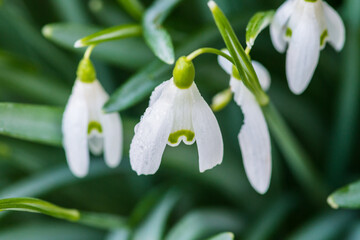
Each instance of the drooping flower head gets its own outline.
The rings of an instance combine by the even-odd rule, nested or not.
[[[109,97],[99,82],[96,78],[96,74],[90,59],[84,58],[80,63],[78,68],[77,77],[65,110],[62,123],[63,140],[63,144],[69,166],[75,176],[82,177],[87,174],[89,166],[89,151],[95,155],[101,155],[104,151],[104,157],[106,162],[109,167],[116,167],[120,162],[122,154],[122,125],[120,117],[118,113],[105,114],[101,109]]]
[[[271,143],[267,124],[260,106],[256,100],[254,95],[247,88],[241,80],[238,72],[234,65],[223,57],[219,56],[218,60],[220,65],[231,77],[230,82],[230,86],[233,93],[235,102],[241,107],[244,117],[244,122],[240,130],[238,137],[244,165],[247,176],[251,184],[256,191],[263,194],[268,190],[270,182],[272,165],[271,160]],[[270,87],[270,75],[264,66],[255,61],[252,61],[253,66],[263,89],[266,90]]]
[[[319,60],[320,50],[322,50],[328,41],[338,52],[343,48],[345,40],[345,28],[342,20],[335,10],[324,1],[320,0],[286,0],[282,6],[277,10],[270,28],[271,38],[275,48],[280,52],[285,52],[287,44],[289,45],[287,50],[286,63],[286,72],[289,85],[292,92],[296,94],[301,94],[308,86],[311,80]]]
[[[212,111],[200,94],[194,81],[195,71],[193,64],[184,57],[181,57],[177,62],[173,74],[173,78],[164,82],[156,88],[151,95],[149,105],[141,119],[135,128],[135,134],[130,147],[130,161],[133,170],[139,174],[154,174],[159,168],[164,150],[167,144],[174,147],[179,145],[181,141],[188,145],[193,144],[196,140],[198,151],[200,172],[210,169],[222,162],[223,154],[223,144],[222,137],[218,123]]]

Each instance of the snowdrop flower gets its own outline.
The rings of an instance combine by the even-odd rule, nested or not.
[[[345,40],[345,28],[342,20],[338,13],[324,1],[320,0],[288,0],[277,10],[270,28],[271,37],[274,47],[281,53],[285,52],[287,44],[289,44],[286,59],[286,72],[289,85],[292,92],[296,94],[301,94],[307,88],[313,75],[319,60],[320,50],[322,50],[328,41],[338,52],[343,48]]]
[[[63,144],[69,166],[74,175],[81,178],[87,174],[89,166],[89,149],[92,154],[97,155],[104,153],[104,157],[106,162],[109,167],[115,167],[119,164],[122,154],[122,125],[120,117],[118,113],[106,114],[102,111],[102,107],[109,97],[97,79],[94,68],[89,59],[83,59],[80,63],[78,68],[77,77],[65,110],[62,123],[63,140]]]
[[[164,150],[167,144],[174,147],[179,145],[181,141],[188,145],[193,144],[196,140],[198,149],[200,173],[210,169],[222,162],[223,154],[223,141],[219,126],[213,113],[208,105],[200,94],[194,81],[195,71],[193,64],[184,57],[181,57],[177,62],[173,74],[173,78],[164,82],[156,88],[151,95],[149,105],[141,119],[135,128],[135,134],[130,147],[130,160],[132,168],[138,175],[145,174],[153,174],[158,170]]]
[[[219,56],[218,61],[220,65],[231,77],[230,82],[230,86],[233,93],[235,102],[241,107],[244,117],[244,122],[240,130],[238,137],[244,165],[247,176],[254,189],[261,194],[263,194],[268,190],[270,182],[272,165],[271,160],[271,145],[268,128],[260,106],[256,100],[254,95],[249,91],[240,79],[239,73],[233,64],[223,57]],[[261,85],[264,90],[268,89],[270,85],[270,76],[265,67],[256,61],[252,61],[253,66],[255,71],[258,76]]]

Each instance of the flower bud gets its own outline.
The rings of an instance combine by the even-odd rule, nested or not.
[[[227,89],[218,93],[213,97],[211,107],[214,112],[220,111],[221,110],[226,107],[231,100],[232,98],[232,94],[231,89]]]
[[[92,63],[89,58],[85,58],[81,60],[78,66],[77,73],[77,78],[81,81],[85,83],[91,83],[96,80],[96,73],[94,67]]]
[[[173,73],[174,82],[177,87],[181,89],[185,89],[189,88],[192,84],[194,80],[195,76],[195,69],[193,64],[192,61],[188,61],[185,56],[178,58],[174,68]]]

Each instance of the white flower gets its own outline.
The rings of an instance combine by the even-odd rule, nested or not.
[[[308,86],[313,75],[319,60],[320,50],[324,48],[328,41],[338,52],[343,48],[345,40],[345,28],[342,20],[335,10],[322,0],[287,0],[277,11],[270,27],[271,39],[276,49],[280,52],[285,52],[287,44],[289,44],[286,60],[286,72],[289,85],[292,92],[296,94],[301,94]]]
[[[153,174],[158,170],[164,150],[167,144],[171,146],[178,146],[182,140],[187,145],[193,144],[196,140],[198,149],[200,173],[210,169],[222,162],[223,154],[223,144],[222,137],[219,126],[215,117],[209,106],[201,96],[195,83],[193,81],[190,86],[185,88],[179,88],[175,83],[173,78],[158,86],[153,92],[150,99],[149,105],[141,119],[135,128],[135,134],[130,147],[130,161],[133,170],[139,174]]]
[[[239,133],[238,137],[244,165],[247,176],[251,184],[256,191],[263,194],[268,190],[270,182],[272,165],[271,160],[271,145],[268,127],[261,109],[254,96],[246,87],[241,80],[236,77],[238,74],[230,61],[224,58],[219,56],[218,60],[223,69],[231,76],[230,83],[231,89],[234,93],[234,101],[241,107],[244,117],[244,122]],[[270,85],[270,76],[266,68],[256,61],[252,61],[253,66],[261,85],[264,90],[268,89]]]
[[[116,167],[120,162],[122,154],[122,125],[120,117],[118,113],[105,114],[102,110],[104,103],[108,100],[109,96],[102,87],[98,80],[94,79],[89,82],[82,81],[78,78],[75,82],[72,92],[67,104],[63,117],[62,125],[63,139],[63,144],[69,166],[75,176],[82,177],[87,174],[89,166],[89,148],[92,154],[97,155],[104,153],[104,157],[106,162],[109,167]]]

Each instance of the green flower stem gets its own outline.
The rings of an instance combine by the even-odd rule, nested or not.
[[[323,183],[320,178],[307,154],[293,134],[273,104],[270,103],[268,106],[262,108],[264,114],[266,118],[270,128],[272,135],[277,143],[285,158],[291,170],[300,184],[312,195],[311,199],[317,200],[321,202],[325,201],[326,197],[326,189]]]
[[[248,56],[245,51],[241,45],[228,20],[221,10],[214,1],[209,1],[208,5],[213,15],[216,24],[230,53],[234,60],[234,64],[238,70],[241,78],[245,85],[254,95],[261,106],[266,106],[269,102],[269,98],[267,95],[262,89],[257,76],[250,60]]]
[[[189,61],[195,60],[194,59],[197,57],[203,54],[207,53],[211,54],[215,54],[221,56],[225,58],[234,64],[234,61],[232,57],[225,53],[217,49],[213,48],[201,48],[194,51],[185,58]]]
[[[90,56],[92,52],[96,45],[90,45],[86,50],[84,54],[84,59],[90,59]]]

